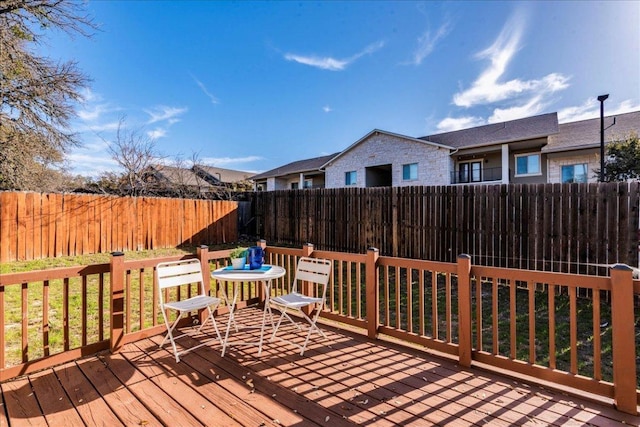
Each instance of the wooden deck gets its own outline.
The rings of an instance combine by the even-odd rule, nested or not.
[[[544,425],[583,426],[640,425],[640,419],[615,411],[611,406],[507,378],[476,368],[464,370],[446,359],[325,326],[329,341],[316,340],[310,344],[304,357],[300,357],[294,347],[279,342],[267,343],[260,358],[256,346],[232,347],[222,359],[217,343],[186,354],[178,364],[167,348],[158,349],[159,336],[129,344],[118,354],[105,353],[0,384],[4,411],[0,412],[0,426],[44,425],[55,426],[107,425],[230,426],[339,426],[356,424],[381,426],[476,425]],[[261,313],[251,307],[238,312],[239,321],[254,321]],[[240,333],[257,336],[256,329]]]

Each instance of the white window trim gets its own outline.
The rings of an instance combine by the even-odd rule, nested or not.
[[[528,153],[522,153],[514,155],[514,168],[515,170],[514,177],[519,177],[542,176],[542,156],[541,152],[530,152]],[[533,155],[537,155],[539,160],[538,165],[539,172],[534,173],[518,174],[517,161],[518,157],[527,157]]]

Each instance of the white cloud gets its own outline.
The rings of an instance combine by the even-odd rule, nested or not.
[[[194,76],[192,74],[192,77],[196,83],[207,97],[210,99],[212,104],[219,104],[219,99],[209,92],[206,86],[198,79]]]
[[[161,138],[166,136],[167,132],[167,130],[163,128],[157,128],[155,129],[147,132],[148,137],[153,140]]]
[[[437,43],[442,39],[448,35],[451,30],[451,26],[449,22],[444,22],[432,36],[431,30],[426,31],[417,39],[418,45],[409,64],[420,65],[425,58],[432,53]]]
[[[90,152],[87,150],[78,150],[78,151],[67,154],[66,160],[74,174],[96,178],[104,172],[118,172],[120,168],[118,164],[106,153],[100,153]]]
[[[325,113],[329,113],[329,112],[333,111],[331,107],[327,105],[322,108]]]
[[[486,124],[485,120],[480,117],[468,116],[467,117],[453,118],[449,117],[442,120],[437,124],[437,128],[438,132],[446,132],[480,126]]]
[[[542,96],[535,96],[523,105],[516,106],[509,108],[495,108],[493,114],[487,119],[488,123],[492,123],[508,121],[537,115],[544,111],[547,104],[542,100]]]
[[[480,104],[493,103],[525,95],[533,94],[537,96],[551,94],[567,88],[570,78],[559,73],[551,73],[541,79],[524,80],[514,79],[504,82],[500,81],[511,61],[520,48],[520,41],[526,23],[521,13],[516,13],[505,25],[495,42],[488,48],[478,53],[476,57],[480,59],[490,59],[490,64],[473,83],[469,89],[456,93],[453,98],[454,104],[461,107],[470,107]]]
[[[341,71],[347,68],[351,64],[364,55],[371,54],[385,46],[383,41],[378,41],[380,42],[373,43],[360,52],[345,59],[338,59],[330,57],[307,56],[288,53],[283,56],[288,61],[292,61],[318,68],[325,70],[336,71]]]
[[[558,111],[558,121],[561,123],[572,122],[600,117],[600,102],[594,97],[589,97],[582,105],[569,107],[562,109]],[[640,110],[640,104],[634,104],[634,102],[630,100],[625,100],[616,105],[618,106],[605,103],[604,112],[605,116],[609,116],[613,115],[626,113]]]
[[[264,160],[264,158],[259,156],[249,156],[245,157],[240,157],[236,158],[226,157],[219,158],[211,157],[206,157],[202,159],[202,163],[215,166],[225,166],[238,164],[242,164],[249,163],[257,161]]]
[[[151,117],[147,123],[148,124],[155,123],[161,121],[168,120],[172,119],[174,122],[180,120],[176,117],[183,114],[189,109],[183,108],[172,107],[160,105],[161,106],[157,106],[150,110],[145,109],[144,111]]]

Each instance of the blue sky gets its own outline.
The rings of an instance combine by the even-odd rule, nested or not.
[[[106,151],[105,140],[113,140],[119,120],[124,117],[127,129],[142,132],[155,140],[157,150],[164,156],[190,161],[195,154],[201,163],[257,173],[294,161],[339,152],[375,128],[415,137],[557,111],[561,123],[599,116],[598,94],[611,94],[605,105],[606,115],[640,110],[640,2],[552,1],[530,2],[292,1],[270,2],[90,1],[86,7],[101,29],[90,39],[51,33],[45,53],[55,60],[75,60],[92,81],[73,125],[85,145],[69,154],[73,172],[90,176],[116,168]]]

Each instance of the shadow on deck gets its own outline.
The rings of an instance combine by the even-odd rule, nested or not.
[[[356,424],[381,426],[474,425],[585,425],[608,426],[619,424],[640,425],[640,418],[618,412],[609,404],[579,398],[567,394],[503,377],[477,368],[464,369],[449,360],[382,341],[374,341],[357,334],[324,326],[329,341],[312,340],[304,356],[298,356],[296,348],[278,341],[266,344],[260,357],[256,346],[232,346],[222,359],[218,343],[184,355],[178,364],[167,348],[158,349],[161,336],[128,344],[118,354],[103,353],[1,384],[3,410],[0,414],[0,425],[110,425],[167,425],[256,426],[277,425],[298,426],[329,425],[333,427]],[[253,307],[237,312],[239,322],[253,322],[262,313]],[[259,330],[251,329],[238,333],[257,337]],[[287,332],[300,339],[292,327]],[[226,321],[226,316],[221,316],[219,325]]]

